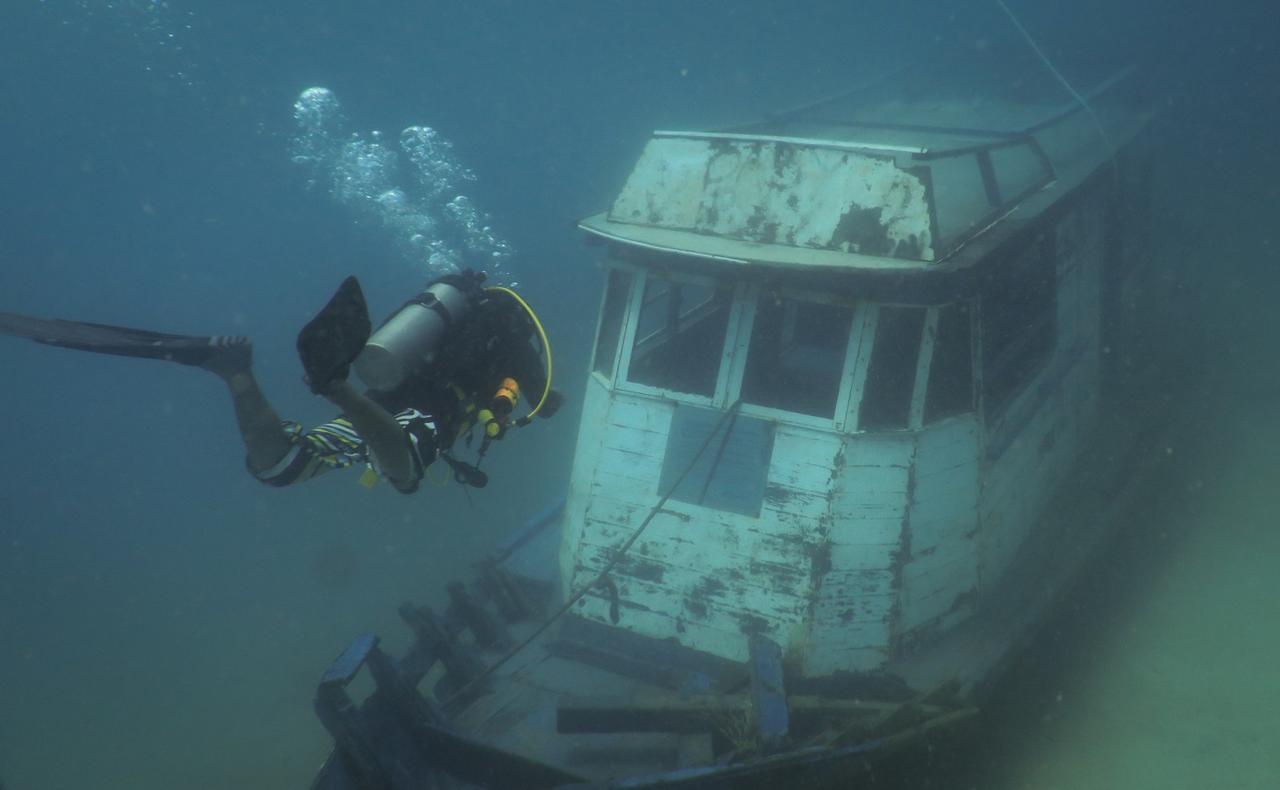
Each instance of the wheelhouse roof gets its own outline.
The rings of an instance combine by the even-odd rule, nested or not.
[[[615,243],[737,264],[818,269],[929,270],[951,257],[969,241],[1011,217],[1029,219],[1098,169],[1113,166],[1115,152],[1137,134],[1150,117],[1131,96],[1133,70],[1125,70],[1102,80],[1085,94],[1090,111],[1077,104],[991,94],[970,87],[921,89],[901,73],[743,125],[716,131],[654,131],[612,207],[578,223],[585,232]]]

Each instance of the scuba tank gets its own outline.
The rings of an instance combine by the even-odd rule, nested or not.
[[[480,284],[486,275],[469,271],[444,277],[435,281],[395,312],[371,335],[354,363],[354,368],[362,380],[373,390],[390,391],[412,376],[424,372],[433,362],[449,329],[465,320],[472,307],[472,302],[480,293]]]

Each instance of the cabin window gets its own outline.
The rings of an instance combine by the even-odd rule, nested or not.
[[[859,411],[859,425],[861,429],[871,431],[904,429],[909,427],[910,414],[926,308],[881,305],[879,309],[872,353]]]
[[[612,268],[608,273],[593,363],[593,370],[607,377],[612,377],[628,297],[633,276],[628,272]]]
[[[967,303],[940,306],[926,396],[924,418],[928,422],[971,411],[973,407],[973,390],[971,336],[971,310]]]
[[[821,417],[834,418],[853,312],[852,307],[781,298],[766,293],[757,304],[741,393],[743,402]]]
[[[1056,318],[1055,273],[1052,252],[1052,240],[1045,235],[993,272],[985,284],[981,310],[984,408],[989,415],[999,413],[1008,403],[1039,371],[1054,347]]]
[[[651,274],[647,279],[638,317],[628,374],[629,381],[654,387],[710,397],[714,396],[724,345],[733,293],[728,287],[655,278]]]

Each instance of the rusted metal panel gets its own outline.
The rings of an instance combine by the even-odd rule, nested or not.
[[[609,221],[684,231],[758,243],[929,261],[936,257],[926,181],[917,174],[898,167],[893,156],[827,146],[815,141],[789,141],[774,139],[712,139],[657,136],[650,140],[608,215]]]

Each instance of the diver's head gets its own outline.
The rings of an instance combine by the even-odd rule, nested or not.
[[[485,275],[468,270],[460,274],[447,276],[436,280],[389,317],[370,337],[354,364],[356,372],[371,389],[383,391],[393,390],[408,378],[425,371],[435,359],[445,337],[452,327],[464,320],[471,307],[471,300],[478,291]]]

